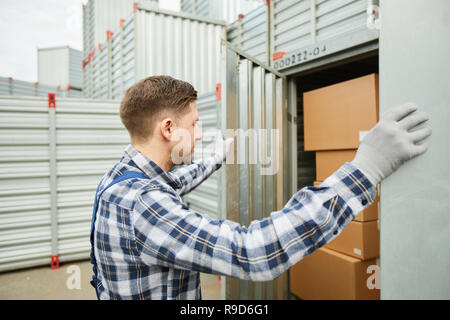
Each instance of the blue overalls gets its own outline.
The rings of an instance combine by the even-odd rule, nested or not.
[[[144,174],[139,172],[133,171],[128,171],[123,174],[115,179],[105,188],[104,188],[100,194],[98,194],[101,183],[101,181],[97,188],[94,203],[93,213],[92,217],[90,238],[91,246],[90,261],[93,266],[93,272],[94,274],[91,281],[90,280],[91,285],[96,289],[97,299],[99,299],[98,286],[97,270],[97,266],[94,253],[94,227],[96,219],[96,213],[98,206],[98,202],[103,192],[113,185],[124,180],[132,178],[137,178],[150,179]]]

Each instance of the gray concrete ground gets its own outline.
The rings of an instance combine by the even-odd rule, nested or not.
[[[59,269],[53,270],[48,266],[21,270],[3,273],[0,274],[0,300],[96,300],[95,292],[90,283],[92,272],[92,267],[89,261],[77,261],[61,264]],[[215,275],[201,274],[202,290],[202,295],[204,300],[220,299],[220,288],[218,276]],[[79,270],[74,265],[79,267],[81,281],[79,290],[76,287],[77,283],[73,281],[74,277],[74,270]]]

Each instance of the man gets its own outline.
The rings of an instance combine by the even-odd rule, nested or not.
[[[94,267],[93,283],[99,299],[201,299],[200,272],[217,274],[255,281],[266,281],[274,279],[306,256],[335,238],[354,219],[357,214],[371,204],[376,195],[376,185],[392,173],[404,162],[426,151],[426,144],[417,144],[432,133],[429,127],[415,128],[429,118],[424,112],[416,112],[417,106],[411,103],[393,109],[364,138],[353,161],[345,164],[318,187],[306,187],[295,193],[282,210],[271,213],[269,217],[259,221],[254,221],[247,227],[228,220],[215,220],[206,215],[190,210],[183,202],[180,197],[193,189],[220,167],[224,160],[229,141],[218,138],[214,155],[171,171],[175,163],[191,162],[195,141],[202,138],[195,122],[199,120],[195,102],[197,94],[191,84],[166,76],[153,76],[140,81],[127,90],[120,107],[120,117],[131,138],[122,158],[103,178],[98,188],[98,209],[94,207],[92,236],[93,250],[91,257]]]

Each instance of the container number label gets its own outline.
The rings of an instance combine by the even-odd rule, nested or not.
[[[282,69],[293,65],[297,65],[303,63],[307,61],[321,56],[327,54],[327,48],[326,44],[321,44],[323,45],[313,47],[308,50],[298,51],[300,52],[290,53],[285,55],[279,60],[274,62],[274,69]]]

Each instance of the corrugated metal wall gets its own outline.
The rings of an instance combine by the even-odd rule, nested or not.
[[[84,73],[85,97],[121,99],[126,89],[131,85],[141,79],[153,75],[165,74],[189,82],[195,87],[199,94],[206,94],[215,90],[215,86],[219,79],[220,40],[225,37],[223,23],[217,21],[198,18],[178,14],[170,11],[155,9],[151,7],[139,6],[136,13],[124,22],[123,26],[113,36],[110,40],[94,51],[85,64]]]
[[[0,272],[40,265],[49,265],[51,255],[58,255],[61,262],[88,258],[90,247],[89,241],[90,221],[95,190],[101,178],[121,157],[124,149],[129,143],[128,133],[120,122],[118,101],[85,100],[73,99],[56,99],[56,109],[49,109],[47,98],[26,98],[0,97],[0,186],[0,202],[4,205],[0,209]],[[218,194],[219,175],[215,173],[193,191],[184,197],[187,204],[194,210],[219,219]],[[198,97],[197,106],[206,142],[195,147],[195,159],[209,154],[208,147],[208,133],[217,126],[217,103],[214,92]]]
[[[334,54],[352,47],[378,41],[378,30],[369,30],[367,23],[372,17],[368,13],[369,6],[376,4],[378,0],[277,0],[270,2],[269,8],[265,5],[250,12],[227,28],[227,40],[237,47],[263,62],[272,66],[277,70],[285,70],[293,65],[312,65],[309,61],[316,61],[320,58]],[[290,69],[286,75],[290,74]]]
[[[0,217],[0,271],[3,271],[43,264],[50,264],[51,246],[51,223],[50,198],[49,133],[48,105],[45,99],[24,99],[0,97],[0,173],[0,197],[2,205]]]
[[[166,74],[191,83],[201,95],[215,90],[215,86],[219,79],[220,39],[225,37],[223,23],[218,21],[198,19],[191,19],[166,11],[158,10],[143,7],[136,12],[136,58],[135,62],[136,80],[141,79],[149,75]]]
[[[112,38],[111,46],[112,46],[111,52],[112,56],[111,61],[112,66],[111,67],[111,93],[113,99],[120,99],[123,95],[126,89],[132,85],[135,81],[135,34],[134,29],[135,21],[133,16],[125,21],[120,31],[115,33]]]
[[[368,32],[367,21],[367,7],[376,1],[358,0],[278,0],[271,3],[270,31],[271,35],[271,54],[278,52],[286,53],[305,54],[300,57],[293,57],[291,61],[272,62],[276,70],[288,67],[283,62],[291,64],[295,61],[300,60],[304,62],[323,55],[332,53],[376,39],[378,35],[374,32]],[[327,44],[327,48],[316,52],[310,46],[319,43]],[[360,34],[365,32],[368,34]]]
[[[99,44],[105,43],[107,39],[106,33],[107,29],[114,32],[120,28],[120,20],[128,18],[130,14],[133,14],[134,3],[137,3],[158,8],[158,0],[89,0],[83,8],[83,59],[86,59],[89,53]]]
[[[129,140],[128,134],[121,124],[118,115],[119,104],[115,101],[100,101],[69,99],[56,99],[56,109],[49,109],[47,98],[24,98],[0,97],[0,180],[0,201],[2,205],[0,217],[0,271],[4,271],[34,266],[50,264],[50,256],[58,254],[61,262],[89,257],[89,234],[94,192],[100,179],[120,158]]]
[[[55,120],[56,128],[56,157],[57,235],[57,243],[58,253],[61,261],[66,261],[87,258],[90,250],[89,235],[94,193],[101,177],[122,157],[124,148],[129,144],[129,135],[119,119],[119,104],[114,101],[96,101],[57,99]]]
[[[213,135],[218,127],[218,110],[217,108],[218,104],[215,93],[213,92],[205,95],[199,96],[196,103],[199,114],[199,123],[201,123],[201,129],[203,137],[202,141],[196,143],[194,153],[194,159],[200,159],[210,155],[212,151],[209,147],[213,141]],[[201,213],[207,214],[213,218],[217,219],[221,218],[219,207],[219,194],[220,172],[218,171],[213,174],[193,191],[183,197],[185,202],[191,209]]]
[[[181,11],[192,14],[204,17],[210,17],[210,1],[208,0],[179,0],[181,1],[180,6]]]
[[[256,0],[181,0],[181,6],[180,4],[181,11],[198,16],[227,21],[227,23],[231,23],[238,19],[238,14],[246,14],[261,5],[264,1]]]
[[[273,10],[271,22],[274,35],[272,47],[273,52],[282,51],[291,51],[313,43],[321,41],[346,33],[366,28],[366,12],[368,0],[278,0],[273,2]]]
[[[54,93],[60,97],[69,97],[78,98],[84,96],[80,90],[64,88],[60,88],[53,86],[43,85],[39,83],[35,83],[8,78],[4,77],[0,77],[0,95],[15,96],[37,96],[46,97],[50,93]]]
[[[94,16],[95,10],[95,1],[89,0],[83,7],[82,13],[83,29],[83,53],[82,58],[85,59],[87,58],[89,52],[94,48],[96,44],[95,37],[95,14]]]
[[[251,221],[269,216],[271,212],[282,209],[290,196],[291,180],[296,178],[290,174],[288,131],[288,109],[286,92],[287,88],[286,79],[274,70],[260,66],[248,56],[226,44],[223,49],[223,63],[225,71],[223,80],[224,90],[222,105],[221,125],[223,129],[268,129],[270,134],[272,129],[278,129],[279,141],[269,134],[265,143],[260,144],[261,135],[249,140],[249,143],[238,143],[235,149],[237,153],[233,164],[227,165],[222,184],[223,197],[221,201],[221,205],[228,219],[238,222],[242,225],[248,226]],[[230,278],[226,278],[226,299],[286,299],[288,291],[287,284],[287,272],[275,280],[266,282],[252,282]],[[270,158],[269,164],[264,165],[261,157],[261,151],[264,156]],[[245,159],[245,164],[237,164],[237,159]],[[296,136],[291,140],[296,141]]]
[[[236,47],[244,51],[263,63],[267,63],[268,59],[269,45],[270,41],[268,31],[268,14],[266,5],[263,5],[245,15],[241,20],[235,22],[227,28],[227,40]]]
[[[68,84],[72,87],[70,88],[81,90],[82,88],[83,81],[82,74],[82,52],[78,50],[72,49],[74,48],[69,48],[68,51],[69,56],[68,77],[69,82]]]

